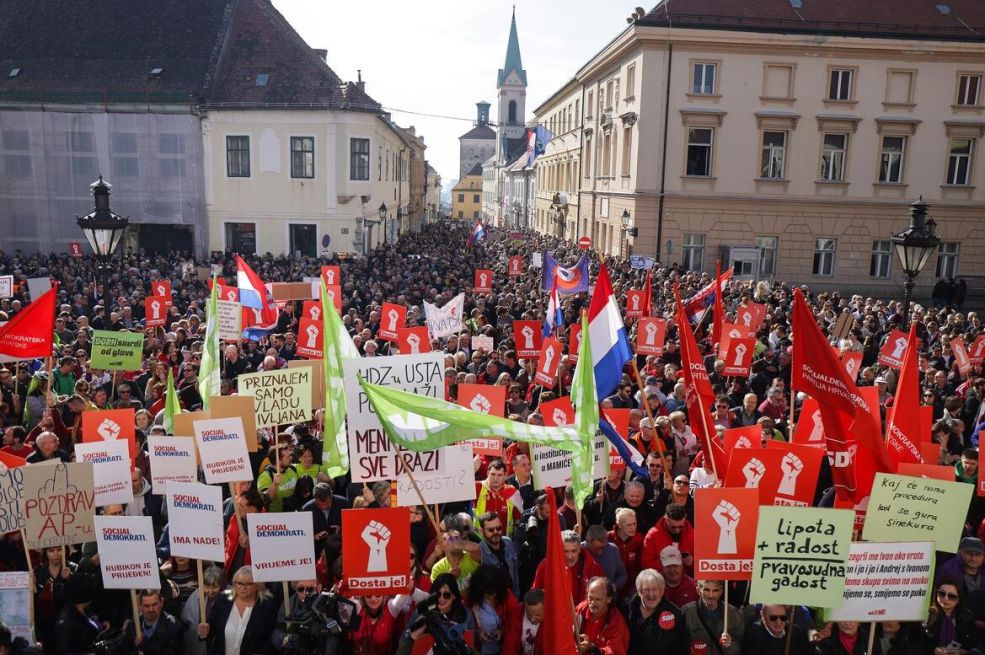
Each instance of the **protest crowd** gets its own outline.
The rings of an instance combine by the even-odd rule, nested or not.
[[[2,576],[30,570],[28,642],[13,646],[10,631],[0,630],[0,652],[251,655],[266,653],[559,655],[554,621],[574,625],[573,647],[580,654],[630,655],[938,655],[985,654],[985,491],[979,471],[979,435],[985,424],[984,329],[955,281],[941,281],[929,306],[911,305],[912,331],[900,301],[796,288],[781,281],[742,281],[631,259],[604,258],[548,235],[457,227],[442,222],[359,258],[336,260],[214,253],[210,261],[128,252],[108,275],[89,257],[0,252],[0,275],[13,275],[11,296],[0,301],[0,322],[31,311],[27,280],[50,276],[55,319],[50,356],[8,361],[0,369],[3,533],[0,537],[0,596],[17,589]],[[585,495],[573,480],[571,452],[476,431],[463,476],[438,500],[400,486],[410,474],[441,479],[422,451],[374,459],[370,454],[396,452],[386,438],[353,432],[353,402],[349,400],[349,438],[332,435],[332,388],[360,393],[357,376],[330,377],[310,345],[322,321],[317,291],[332,288],[342,327],[362,360],[439,353],[434,397],[545,432],[575,422],[577,328],[594,317],[603,264],[634,352],[598,405],[604,429],[594,436],[593,488]],[[214,399],[265,398],[257,380],[280,380],[270,394],[311,396],[312,410],[302,418],[272,425]],[[829,383],[848,378],[872,414],[846,423],[851,441],[831,444],[832,423],[850,409],[806,393],[800,368]],[[209,344],[213,289],[242,303],[244,338]],[[268,294],[257,282],[311,285],[312,295],[270,301],[276,314],[248,310],[248,297]],[[249,474],[215,483],[236,458],[221,459],[231,417],[246,448]],[[458,330],[438,338],[427,331],[429,308],[457,302],[463,310]],[[106,332],[138,335],[139,366],[111,363],[127,346],[99,346]],[[164,482],[166,460],[184,449],[194,467],[191,480]],[[545,266],[562,270],[565,283],[586,283],[583,292],[545,291]],[[260,553],[259,539],[300,536],[304,546]],[[826,538],[829,558],[783,578],[780,567],[815,557]],[[905,487],[857,512],[853,502],[901,480]],[[808,309],[819,340],[811,342],[797,323],[798,302]],[[760,532],[775,514],[773,563],[752,515],[758,511]],[[862,436],[861,418],[875,422],[882,451]],[[898,509],[878,533],[876,505]],[[859,561],[897,562],[902,551],[922,566],[893,563],[851,567]],[[152,298],[165,302],[164,317],[151,322]],[[846,609],[854,593],[865,610],[890,607],[874,614]],[[835,589],[837,603],[815,604],[820,592]],[[399,335],[392,335],[394,306],[403,307]],[[201,394],[208,376],[218,377],[213,398]],[[793,349],[808,343],[823,345],[804,356]],[[691,393],[694,374],[711,390]],[[126,577],[159,581],[135,589]],[[530,351],[529,325],[536,327],[537,352]],[[821,369],[828,360],[844,366],[837,374]],[[106,431],[103,416],[127,421]],[[210,518],[188,523],[193,509]],[[94,473],[75,477],[86,460]],[[73,540],[69,523],[88,534]]]

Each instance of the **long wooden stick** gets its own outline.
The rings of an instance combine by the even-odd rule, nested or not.
[[[31,626],[35,626],[35,605],[34,600],[36,589],[36,582],[34,574],[30,552],[27,544],[26,531],[23,527],[20,531],[22,544],[26,559],[28,579],[28,589],[29,593],[28,600],[28,604],[29,622]],[[63,562],[63,566],[68,563]]]
[[[642,403],[644,407],[654,433],[654,438],[657,443],[658,452],[662,460],[666,459],[666,454],[663,441],[657,431],[657,427],[655,423],[655,418],[647,401],[645,388],[636,360],[635,356],[631,358],[633,370],[640,390]]]
[[[206,612],[206,602],[204,586],[204,581],[203,564],[201,559],[197,559],[196,563],[198,583],[198,590],[199,596],[198,601],[200,613],[199,623],[203,623],[206,622],[205,616]]]
[[[140,622],[140,616],[138,606],[138,598],[136,589],[130,589],[130,595],[131,601],[135,635],[139,635],[142,634],[142,630]]]
[[[866,655],[872,655],[873,651],[875,636],[877,627],[876,622],[870,622],[870,633],[868,637],[868,641],[866,651],[865,650]]]
[[[431,510],[418,486],[414,477],[406,463],[401,452],[398,450],[396,454],[398,461],[403,472],[407,474],[418,497],[422,506],[428,517],[436,534],[440,536],[441,532],[437,520],[432,514]]]
[[[795,605],[791,605],[788,611],[787,632],[784,650],[784,655],[790,655],[790,651],[792,642],[792,637],[794,622]],[[751,581],[749,586],[751,589]]]

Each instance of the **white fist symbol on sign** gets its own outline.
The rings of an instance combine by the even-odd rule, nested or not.
[[[743,335],[737,330],[736,329],[732,329],[729,333],[728,337],[733,338],[742,338]]]
[[[479,278],[480,282],[479,287],[482,288],[487,288],[487,275],[484,273],[480,273]]]
[[[520,332],[524,339],[524,348],[529,350],[534,348],[534,344],[533,340],[534,334],[534,330],[530,326],[526,325],[521,328]]]
[[[334,306],[335,302],[335,292],[331,290],[330,290],[328,291],[327,292],[327,296],[330,301]]]
[[[758,488],[760,482],[766,471],[765,465],[758,458],[754,458],[749,460],[742,470],[742,472],[746,480],[745,488]]]
[[[985,340],[980,340],[978,343],[973,356],[976,358],[981,357],[985,348]]]
[[[309,315],[312,320],[317,320],[320,318],[320,314],[321,310],[317,305],[314,305],[309,308]]]
[[[313,325],[309,325],[305,331],[307,338],[306,347],[312,349],[316,347],[316,340],[319,334],[319,329]]]
[[[788,453],[783,459],[781,463],[781,469],[783,473],[783,477],[778,488],[778,493],[790,496],[795,496],[797,480],[804,468],[803,462],[793,453]]]
[[[399,313],[396,309],[391,309],[387,312],[388,324],[388,330],[392,332],[396,330],[396,322],[399,317]]]
[[[718,545],[718,554],[737,554],[737,549],[736,528],[741,518],[741,514],[738,509],[731,503],[723,499],[712,512],[712,518],[718,526],[720,530]]]
[[[374,519],[364,529],[360,535],[369,548],[369,555],[367,569],[368,572],[378,572],[388,570],[387,561],[386,548],[390,540],[391,534],[388,528]]]
[[[542,373],[549,374],[552,369],[551,367],[553,360],[555,356],[554,352],[554,348],[547,348],[544,352],[544,364],[541,370]]]
[[[733,366],[739,366],[742,364],[742,360],[747,350],[747,346],[741,343],[736,346],[735,351],[735,355],[733,363]]]
[[[166,286],[162,284],[161,285],[157,285],[156,290],[156,295],[160,296],[164,296],[166,291]]]
[[[226,296],[228,301],[235,301],[236,299],[236,294],[234,290],[230,289],[227,292]]]
[[[329,285],[335,285],[335,271],[329,268],[326,272],[326,283]]]
[[[156,319],[160,319],[160,311],[161,305],[159,301],[153,300],[150,304],[152,312],[152,318]]]
[[[846,361],[846,371],[853,380],[856,378],[857,368],[860,362],[861,361],[857,359],[853,358]]]
[[[752,317],[751,312],[747,311],[743,314],[742,320],[743,324],[747,327],[751,327],[751,319]]]
[[[639,297],[637,294],[633,294],[630,296],[630,300],[633,307],[634,312],[635,311],[639,309]]]
[[[898,359],[902,358],[905,349],[907,345],[907,339],[903,337],[898,337],[895,342],[891,357],[898,360]]]
[[[563,425],[567,424],[567,416],[564,411],[558,408],[555,408],[552,413],[552,417],[556,425]]]
[[[811,416],[813,427],[807,441],[814,442],[820,441],[824,439],[822,418],[820,409],[816,409]]]
[[[410,348],[410,354],[419,354],[420,341],[419,337],[415,334],[412,333],[407,336],[407,342]]]
[[[737,440],[734,446],[736,448],[750,449],[753,447],[751,441],[745,436],[740,436]]]
[[[97,428],[97,432],[102,439],[107,440],[114,440],[120,437],[121,427],[115,422],[110,419],[104,419]]]
[[[646,335],[646,345],[655,345],[655,340],[658,329],[656,324],[652,322],[648,322],[644,328]]]
[[[491,409],[491,403],[483,394],[476,394],[470,402],[469,407],[472,411],[483,414],[488,414]]]

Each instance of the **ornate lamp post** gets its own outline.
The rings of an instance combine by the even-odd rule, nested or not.
[[[115,267],[110,263],[128,224],[128,218],[120,216],[111,210],[109,204],[109,197],[111,193],[111,186],[101,176],[89,187],[94,199],[94,211],[82,217],[77,217],[77,223],[97,258],[99,275],[104,283],[104,295],[110,273]]]
[[[907,229],[892,235],[891,239],[905,276],[904,288],[903,325],[909,325],[909,306],[916,279],[926,264],[932,252],[938,248],[941,238],[935,234],[936,222],[927,216],[928,205],[920,197],[910,205],[910,224]]]

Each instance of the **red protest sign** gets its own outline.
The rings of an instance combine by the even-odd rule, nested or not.
[[[985,496],[985,467],[979,465],[978,469],[977,490],[977,496]]]
[[[505,408],[507,387],[501,385],[459,384],[457,403],[475,412],[500,417],[505,417]],[[490,438],[478,438],[466,440],[472,446],[474,454],[483,455],[501,456],[503,451],[503,444],[502,439]]]
[[[895,328],[890,334],[880,351],[878,358],[878,362],[885,366],[900,370],[902,366],[902,361],[906,351],[908,339],[907,334]]]
[[[359,596],[402,593],[406,591],[411,583],[410,562],[407,555],[410,544],[410,516],[408,507],[378,508],[347,509],[342,511],[342,537],[346,547],[343,552],[343,581],[352,594]]]
[[[759,508],[759,496],[756,489],[702,488],[694,491],[695,515],[695,529],[707,537],[695,540],[694,567],[696,577],[703,579],[750,580],[752,576]]]
[[[961,375],[966,376],[971,370],[972,364],[963,338],[959,336],[951,340],[949,344]]]
[[[554,400],[544,403],[540,407],[540,412],[546,426],[554,427],[573,424],[575,419],[574,409],[568,396],[563,396]]]
[[[228,286],[222,278],[217,278],[218,289],[217,293],[218,299],[231,302],[239,302],[239,288]],[[212,287],[212,280],[211,279],[207,282],[210,292]]]
[[[510,276],[517,276],[523,273],[523,256],[510,256],[509,261],[508,272]]]
[[[724,376],[737,377],[749,377],[752,359],[755,349],[755,339],[749,338],[736,338],[728,337],[726,340],[727,345],[724,359],[725,365],[723,372]]]
[[[126,439],[128,443],[128,450],[132,466],[136,455],[134,409],[123,409],[88,411],[82,412],[82,439],[84,443],[106,440]]]
[[[781,476],[771,504],[803,507],[812,505],[824,453],[818,449],[803,445],[771,440],[766,443],[767,450],[781,451],[780,470]]]
[[[300,318],[306,318],[311,320],[320,321],[322,320],[322,308],[320,300],[305,300],[303,303],[302,313]]]
[[[645,291],[641,290],[631,290],[627,291],[625,318],[643,318],[646,305]]]
[[[808,396],[804,401],[801,410],[800,416],[794,431],[792,442],[823,449],[827,448],[819,404],[817,400]]]
[[[658,318],[646,317],[642,317],[637,324],[636,345],[636,350],[638,355],[661,355],[664,344],[666,329],[666,320]]]
[[[759,328],[766,313],[765,305],[754,302],[750,302],[745,306],[737,307],[735,324],[744,328],[754,334]]]
[[[298,329],[296,351],[299,356],[309,359],[322,359],[323,355],[323,341],[322,332],[323,322],[320,320],[315,320],[304,316],[299,323]]]
[[[908,462],[900,462],[898,469],[897,474],[902,475],[940,480],[949,482],[953,482],[955,478],[954,468],[949,466]]]
[[[150,328],[163,327],[167,325],[167,313],[168,299],[162,296],[149,296],[145,298],[145,327]]]
[[[628,439],[630,414],[632,410],[625,408],[618,409],[614,408],[600,409],[600,411],[603,416],[623,439]],[[626,463],[617,450],[610,443],[609,454],[610,469],[626,470]]]
[[[861,362],[864,354],[860,352],[846,351],[842,357],[842,362],[849,377],[852,381],[856,380],[861,366]]]
[[[380,326],[377,332],[377,336],[385,340],[395,342],[399,339],[398,330],[405,326],[407,309],[406,305],[401,305],[390,303],[384,303],[381,312],[381,321]]]
[[[340,267],[335,265],[326,265],[321,267],[321,276],[324,281],[326,286],[341,286],[341,276]]]
[[[985,360],[985,334],[983,334],[978,336],[969,351],[969,359],[972,365],[981,365]]]
[[[537,364],[537,368],[534,379],[534,383],[549,388],[554,386],[558,372],[558,368],[561,357],[561,342],[552,337],[545,340],[542,345],[541,354]]]
[[[581,325],[580,322],[569,325],[568,336],[568,354],[571,361],[573,363],[577,362],[581,339]]]
[[[517,357],[524,358],[531,358],[539,356],[542,345],[542,335],[540,321],[532,320],[513,320],[513,336],[515,344],[515,349]]]
[[[478,269],[475,272],[474,287],[475,293],[491,293],[492,291],[493,271],[488,269]]]
[[[763,435],[761,426],[757,425],[747,426],[736,428],[726,429],[723,434],[723,445],[726,458],[730,458],[733,449],[738,448],[751,449],[762,448]]]
[[[429,352],[431,351],[429,334],[426,326],[418,326],[409,328],[402,327],[398,329],[397,345],[401,354],[417,354]]]
[[[81,242],[70,242],[69,247],[69,253],[71,257],[82,257],[83,255]]]
[[[340,314],[342,313],[342,288],[338,285],[333,285],[331,286],[326,286],[326,294],[330,302],[332,302],[335,307],[337,312]]]
[[[151,283],[151,295],[162,297],[166,298],[166,304],[169,309],[172,305],[172,286],[169,280],[158,280]]]

